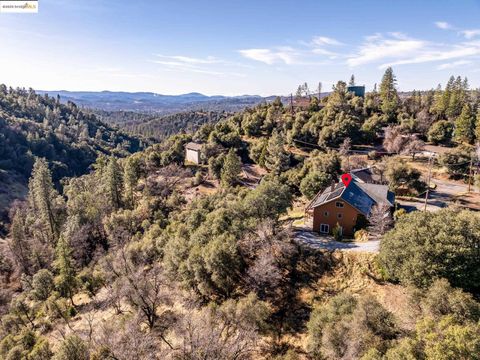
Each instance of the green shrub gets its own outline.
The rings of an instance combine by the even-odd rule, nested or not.
[[[60,346],[53,358],[55,360],[89,360],[89,353],[88,348],[84,341],[75,335],[68,335],[65,339]]]
[[[334,226],[332,230],[332,234],[335,240],[337,241],[341,241],[343,238],[343,232],[341,227],[338,223]]]
[[[32,285],[31,296],[36,300],[41,301],[45,301],[51,294],[55,287],[53,274],[47,269],[42,269],[35,274],[32,279]]]

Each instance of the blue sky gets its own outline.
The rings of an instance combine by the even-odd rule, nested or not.
[[[216,94],[232,95],[251,94],[269,95],[291,93],[300,83],[307,82],[313,90],[321,80],[325,92],[339,79],[347,80],[354,73],[358,83],[372,88],[374,83],[379,82],[386,66],[393,66],[401,90],[428,89],[445,82],[451,74],[469,77],[471,87],[480,87],[480,1],[427,1],[372,1],[284,1],[280,0],[176,1],[39,0],[39,14],[0,14],[0,83],[46,90],[85,90],[150,91],[166,94],[176,94],[196,91],[211,95]]]

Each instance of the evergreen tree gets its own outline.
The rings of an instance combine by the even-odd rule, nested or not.
[[[57,215],[58,203],[61,199],[53,184],[51,173],[45,160],[41,158],[37,158],[35,162],[29,184],[29,199],[30,207],[36,219],[38,219],[43,225],[46,238],[55,244],[59,234],[60,224],[60,220]]]
[[[225,158],[225,159],[221,173],[221,180],[222,186],[228,187],[234,185],[238,178],[238,176],[241,171],[241,162],[240,158],[236,155],[235,151],[232,147]]]
[[[454,90],[455,84],[455,79],[453,75],[449,78],[449,79],[445,88],[445,91],[443,92],[442,101],[441,105],[444,112],[443,116],[447,116],[448,111],[449,113],[449,108],[451,101],[452,94]]]
[[[15,212],[12,223],[10,233],[11,237],[10,244],[10,248],[15,258],[16,263],[19,265],[21,272],[28,274],[31,274],[32,270],[30,265],[31,265],[30,253],[29,249],[30,247],[27,240],[25,232],[25,215],[19,208]]]
[[[111,205],[113,209],[117,209],[121,207],[122,203],[123,183],[122,171],[115,157],[111,157],[108,163],[105,176],[105,183],[108,196]]]
[[[275,130],[274,130],[271,137],[268,142],[265,158],[265,167],[270,171],[275,174],[279,174],[288,168],[289,162],[289,155],[286,151],[284,147],[284,141],[282,136]]]
[[[456,141],[461,142],[466,142],[472,144],[474,140],[475,136],[475,117],[470,105],[469,104],[465,104],[460,115],[455,122],[455,137]]]
[[[435,144],[448,144],[451,140],[454,129],[453,125],[450,121],[446,120],[441,120],[434,123],[430,128],[428,132],[428,140]]]
[[[73,306],[74,306],[73,297],[78,286],[77,278],[72,256],[72,250],[66,238],[62,234],[57,242],[54,266],[58,274],[55,278],[55,285],[61,296],[70,299]]]
[[[382,79],[380,86],[380,98],[382,103],[381,108],[382,112],[386,115],[391,119],[393,119],[399,103],[399,100],[396,88],[396,78],[391,67],[388,67],[385,72]]]
[[[440,119],[445,117],[445,113],[446,109],[445,103],[444,96],[446,92],[442,91],[442,87],[439,83],[433,95],[433,103],[430,109],[430,111],[434,114]]]
[[[125,163],[124,172],[125,193],[125,197],[126,203],[133,207],[134,205],[134,191],[140,177],[141,166],[140,161],[140,157],[133,155],[128,158]]]
[[[453,86],[449,100],[447,111],[447,115],[450,119],[454,119],[460,115],[463,109],[466,99],[466,92],[468,87],[468,83],[465,78],[463,82],[461,78],[462,77],[458,76],[453,83],[452,88]]]

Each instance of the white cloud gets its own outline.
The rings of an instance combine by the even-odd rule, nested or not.
[[[471,39],[479,35],[480,35],[480,29],[472,29],[468,30],[464,30],[459,32],[466,38],[469,39]]]
[[[364,42],[355,54],[349,56],[347,63],[351,67],[379,61],[384,59],[393,58],[405,58],[417,53],[420,50],[425,47],[427,43],[424,40],[412,39],[401,33],[391,33],[387,39],[382,34],[377,34],[366,37]]]
[[[168,63],[182,65],[206,64],[222,63],[222,60],[221,60],[212,56],[209,56],[205,58],[196,58],[187,56],[179,55],[168,56],[168,55],[157,54],[156,56],[163,60],[157,61],[160,63],[165,62],[163,63]]]
[[[335,39],[323,36],[316,36],[312,39],[311,43],[316,46],[335,45],[342,45],[342,43]]]
[[[438,68],[436,69],[441,70],[455,68],[463,65],[467,65],[472,63],[472,61],[466,60],[460,60],[452,62],[442,64],[436,67]]]
[[[322,36],[315,36],[309,41],[299,41],[300,46],[296,48],[289,46],[281,46],[265,48],[256,48],[237,50],[243,57],[270,65],[280,64],[293,65],[315,65],[324,64],[324,62],[318,62],[318,56],[326,56],[330,59],[334,59],[340,56],[340,54],[329,49],[334,46],[344,45],[341,42],[333,38]]]
[[[295,63],[298,59],[299,55],[296,50],[290,47],[279,47],[274,49],[262,48],[256,48],[239,50],[239,52],[243,57],[270,65],[277,63],[284,63],[289,65]]]
[[[339,54],[335,52],[333,52],[329,50],[321,48],[316,48],[312,50],[312,53],[318,55],[322,55],[329,56],[331,59],[336,58],[340,55]]]
[[[351,67],[372,63],[380,63],[379,68],[384,68],[390,66],[456,60],[439,66],[440,69],[445,68],[464,65],[466,61],[473,57],[480,56],[480,41],[461,42],[454,44],[437,43],[424,40],[411,38],[402,33],[389,33],[388,35],[376,34],[366,37],[355,53],[348,56],[347,63]]]
[[[165,66],[164,70],[173,71],[189,72],[212,75],[228,75],[242,77],[246,75],[240,73],[228,71],[219,71],[217,67],[229,65],[233,65],[221,59],[211,56],[204,58],[199,58],[180,55],[165,55],[157,54],[157,58],[151,62]],[[211,65],[215,65],[215,69],[211,69]]]
[[[435,25],[439,28],[445,30],[451,29],[452,27],[452,25],[446,22],[442,21],[439,21],[435,22]]]
[[[464,44],[455,45],[447,49],[443,48],[434,48],[428,49],[413,56],[405,59],[397,60],[393,62],[381,65],[381,69],[390,66],[410,64],[415,64],[448,60],[469,57],[473,56],[480,55],[480,44],[470,43],[462,43]]]

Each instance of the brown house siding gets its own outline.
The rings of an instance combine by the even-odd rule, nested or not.
[[[338,224],[343,227],[343,234],[346,236],[353,236],[355,224],[358,216],[360,212],[343,200],[335,200],[317,207],[313,209],[313,230],[320,233],[320,224],[329,224],[329,232],[332,233],[332,229]],[[336,202],[340,202],[344,204],[343,208],[336,207]],[[338,214],[342,214],[342,219],[337,217]],[[328,216],[324,216],[325,212],[328,212]]]

